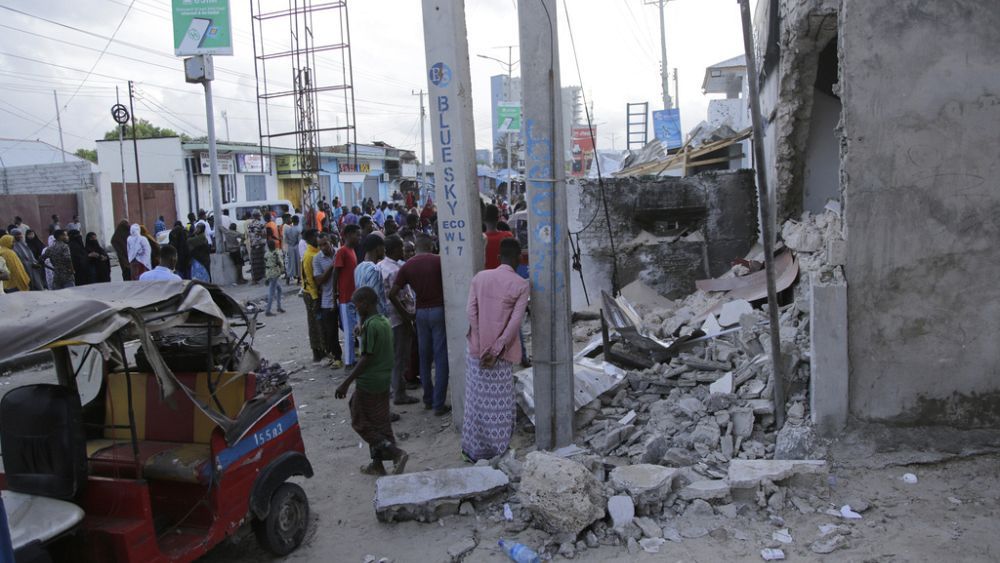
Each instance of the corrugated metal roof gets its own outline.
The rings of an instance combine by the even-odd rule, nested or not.
[[[34,140],[21,140],[5,138],[0,138],[0,159],[2,159],[2,166],[7,167],[62,163],[63,159],[62,152],[59,148],[42,141]],[[66,162],[77,162],[85,160],[67,152],[65,158]]]

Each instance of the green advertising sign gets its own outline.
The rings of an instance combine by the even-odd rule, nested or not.
[[[233,55],[232,34],[229,0],[172,0],[174,50],[175,56],[208,55]]]
[[[516,133],[521,131],[521,108],[519,103],[515,102],[498,102],[496,111],[498,124],[497,131],[504,133]]]

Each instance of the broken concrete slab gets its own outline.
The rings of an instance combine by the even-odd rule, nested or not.
[[[692,500],[696,499],[709,500],[723,499],[728,497],[730,493],[730,485],[726,480],[720,479],[718,480],[706,480],[696,481],[681,489],[678,493],[679,498],[686,500]]]
[[[583,464],[542,452],[532,452],[527,455],[518,493],[523,505],[532,515],[536,524],[548,532],[557,534],[561,533],[578,534],[592,523],[605,516],[606,499],[601,484]]]
[[[663,535],[662,530],[659,525],[652,519],[648,517],[635,517],[633,521],[639,528],[645,537],[650,538],[662,538]]]
[[[740,408],[729,411],[733,428],[732,432],[735,437],[746,438],[752,434],[754,422],[754,413],[752,408]]]
[[[376,482],[374,504],[377,518],[381,521],[388,522],[412,519],[424,521],[433,521],[447,514],[457,514],[462,501],[482,501],[502,492],[509,486],[509,480],[503,472],[489,467],[473,467],[446,469],[381,477]]]
[[[754,460],[735,459],[730,462],[727,479],[731,488],[745,489],[757,487],[764,480],[775,482],[784,480],[799,475],[827,473],[827,465],[825,461],[819,460],[766,460],[762,459]]]
[[[650,464],[638,464],[614,468],[610,475],[609,482],[616,492],[627,493],[634,501],[636,505],[643,506],[653,503],[662,502],[672,491],[674,479],[677,473],[676,469]]]
[[[747,300],[738,299],[724,303],[717,323],[723,327],[730,327],[739,324],[741,316],[745,314],[753,314],[753,307]]]
[[[710,393],[715,394],[729,394],[733,393],[734,388],[732,371],[727,373],[710,385],[709,388]]]

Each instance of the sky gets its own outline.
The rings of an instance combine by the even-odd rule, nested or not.
[[[181,59],[173,55],[169,0],[0,0],[0,138],[37,139],[59,146],[54,90],[58,96],[66,150],[89,149],[114,125],[110,113],[117,85],[127,105],[127,80],[136,82],[135,115],[159,125],[195,136],[206,135],[205,103],[201,85],[185,83]],[[641,0],[557,0],[562,85],[581,85],[593,112],[598,149],[624,148],[627,102],[650,102],[650,109],[661,109],[660,35],[658,8]],[[400,148],[419,151],[419,99],[412,92],[427,88],[421,9],[419,0],[349,0],[357,142],[383,141]],[[678,68],[682,128],[687,132],[705,118],[709,99],[701,90],[705,67],[743,53],[739,6],[735,0],[671,0],[666,6],[668,66]],[[465,0],[477,148],[491,148],[490,76],[507,72],[506,66],[476,55],[507,59],[508,45],[514,45],[513,58],[519,60],[516,0]],[[216,79],[213,85],[218,139],[227,139],[227,117],[229,140],[258,143],[258,109],[249,0],[233,0],[234,56],[215,56]],[[315,79],[319,85],[343,83],[340,51],[319,55]],[[293,129],[292,98],[276,98],[268,106],[271,133]],[[320,94],[320,125],[341,124],[344,104],[342,94]],[[282,58],[268,62],[269,88],[272,92],[290,85],[290,71]],[[323,19],[316,24],[316,44],[341,42],[339,24]],[[287,47],[288,30],[270,26],[262,32],[268,53]],[[285,0],[255,0],[265,12],[287,7]],[[581,76],[577,74],[567,21],[571,24]],[[325,133],[321,144],[336,143],[338,133]],[[427,121],[427,152],[432,152]]]

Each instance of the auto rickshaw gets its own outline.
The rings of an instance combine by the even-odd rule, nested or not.
[[[9,329],[0,341],[0,361],[47,348],[53,355],[58,383],[26,385],[12,389],[0,400],[0,441],[4,466],[0,484],[16,560],[156,562],[195,560],[249,523],[262,547],[280,556],[291,552],[303,542],[309,519],[309,504],[302,487],[287,480],[294,476],[312,477],[313,471],[305,452],[292,391],[281,368],[262,359],[252,348],[257,319],[216,286],[194,282],[132,282],[95,284],[66,290],[9,294],[0,303],[0,313]]]

